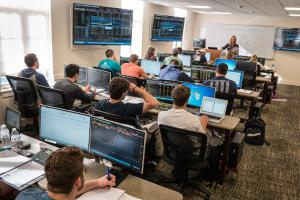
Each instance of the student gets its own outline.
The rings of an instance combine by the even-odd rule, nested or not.
[[[223,48],[222,46],[222,50],[226,50],[225,49],[228,51],[233,51],[235,55],[238,55],[239,53],[239,45],[235,42],[237,41],[236,36],[233,35],[233,37],[232,35],[229,41],[229,43],[227,43]]]
[[[147,112],[152,109],[159,105],[159,102],[151,95],[142,89],[122,78],[116,77],[111,80],[109,84],[110,99],[106,100],[101,100],[96,104],[95,109],[106,112],[123,116],[136,118],[136,116],[140,115]],[[126,96],[128,91],[136,94],[140,96],[144,99],[144,103],[139,103],[135,104],[129,103],[123,103],[122,100],[124,100]]]
[[[229,52],[228,50],[225,56],[225,59],[232,60],[234,59],[234,52],[230,50]]]
[[[175,59],[176,60],[178,61],[179,65],[179,66],[182,70],[183,66],[183,64],[181,59],[179,58],[178,57],[179,52],[177,48],[174,48],[172,51],[172,55],[168,57],[165,58],[162,65],[169,65],[171,61]]]
[[[222,63],[218,65],[216,71],[216,77],[212,79],[204,81],[204,85],[210,86],[216,88],[216,92],[225,93],[231,93],[235,95],[237,94],[237,86],[235,82],[226,78],[225,75],[226,75],[228,70],[228,66],[224,63]]]
[[[127,117],[137,118],[137,116],[141,115],[158,106],[159,102],[151,95],[142,89],[122,78],[116,77],[110,81],[109,87],[110,99],[106,100],[101,100],[96,104],[95,109],[106,112]],[[150,135],[154,135],[155,139],[154,146],[155,147],[154,152],[156,156],[152,162],[156,167],[160,158],[163,154],[163,145],[160,133],[159,131],[156,131]],[[124,100],[126,96],[128,91],[134,93],[143,98],[144,103],[123,103],[122,100]],[[157,124],[153,122],[153,124],[146,125],[146,129],[150,130],[154,128],[154,129],[158,129]],[[146,140],[149,141],[151,136]]]
[[[197,50],[196,54],[193,59],[193,62],[201,64],[207,64],[207,59],[205,55],[206,55],[206,50],[204,49],[200,49],[202,50]]]
[[[200,117],[193,114],[187,111],[186,108],[190,94],[191,93],[189,88],[179,84],[174,88],[172,93],[173,101],[173,108],[167,111],[161,111],[158,116],[158,125],[162,125],[161,124],[170,126],[186,130],[188,130],[201,133],[206,134],[207,130],[208,118],[206,115],[204,115]],[[193,140],[195,147],[200,145],[197,141]]]
[[[75,84],[79,79],[79,66],[75,64],[69,64],[65,69],[66,76],[67,78],[63,80],[59,81],[55,83],[54,88],[57,89],[62,90],[66,95],[66,97],[70,107],[72,107],[74,103],[75,99],[81,100],[84,103],[90,103],[93,99],[95,90],[94,92],[90,92],[90,87],[88,84],[86,87],[82,88]]]
[[[155,48],[153,47],[149,47],[147,51],[147,53],[145,57],[144,58],[144,59],[149,60],[157,61],[157,57],[155,55]]]
[[[89,191],[99,188],[104,188],[108,186],[115,186],[115,176],[110,175],[111,179],[108,180],[107,176],[85,182],[84,173],[85,168],[83,161],[84,157],[84,153],[78,148],[74,147],[65,147],[60,149],[59,149],[52,153],[47,160],[44,168],[47,181],[47,192],[41,189],[36,187],[27,189],[22,192],[17,196],[16,200],[57,200],[62,199],[75,200],[79,196]]]
[[[267,68],[269,67],[263,65],[259,62],[258,61],[258,56],[255,54],[251,56],[249,61],[252,62],[256,62],[257,64],[260,68],[261,69],[268,70],[271,68]]]
[[[179,62],[175,59],[173,59],[167,67],[161,70],[159,77],[161,79],[168,80],[181,81],[188,82],[192,82],[192,80],[186,73],[182,72],[179,68]]]
[[[107,49],[105,53],[107,58],[99,62],[98,67],[101,69],[107,69],[111,71],[112,72],[112,76],[115,76],[116,74],[121,72],[121,68],[120,64],[116,61],[114,53],[114,51],[110,49]]]
[[[137,55],[136,54],[132,54],[129,59],[129,61],[131,62],[122,64],[121,70],[121,74],[124,75],[138,78],[139,79],[147,79],[149,77],[144,71],[141,67],[138,66],[138,61],[139,59]]]
[[[44,86],[49,87],[49,85],[44,75],[36,71],[38,68],[39,70],[39,63],[38,59],[36,55],[32,53],[28,53],[24,58],[24,61],[28,68],[22,70],[18,75],[20,77],[28,78],[32,80],[36,84]]]

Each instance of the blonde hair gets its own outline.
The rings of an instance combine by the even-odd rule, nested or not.
[[[258,60],[258,56],[255,54],[251,56],[250,61],[251,62],[257,62]]]
[[[235,45],[237,40],[235,35],[232,35],[229,41],[230,45],[231,43],[232,45],[231,40],[234,39],[234,43]]]

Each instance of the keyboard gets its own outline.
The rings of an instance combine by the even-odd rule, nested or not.
[[[47,159],[53,151],[49,149],[43,149],[41,150],[37,153],[33,155],[32,160],[44,166]]]

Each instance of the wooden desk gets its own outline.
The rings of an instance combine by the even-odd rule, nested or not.
[[[253,112],[252,112],[255,105],[258,99],[261,95],[261,91],[253,91],[250,93],[245,93],[241,91],[244,91],[239,89],[237,93],[237,94],[236,98],[241,99],[245,99],[249,101],[250,101],[250,105],[249,109],[248,118],[251,118],[253,114]]]
[[[142,179],[131,175],[128,175],[121,183],[118,188],[126,191],[126,193],[135,197],[140,198],[144,200],[169,199],[176,200],[182,200],[184,196],[178,192],[169,189]],[[95,162],[91,159],[86,159],[85,157],[84,162],[86,166],[85,179],[89,180],[101,177],[105,175],[105,167]],[[33,153],[37,153],[40,149],[40,144],[49,149],[55,150],[58,148],[40,141],[22,134],[20,139],[27,141],[31,143],[31,148],[29,151]],[[42,189],[46,190],[47,186],[46,178],[38,182],[38,184]]]
[[[270,83],[271,83],[271,78],[258,76],[256,78],[256,82]]]

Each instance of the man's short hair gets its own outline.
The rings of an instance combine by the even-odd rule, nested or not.
[[[174,59],[173,58],[170,62],[170,64],[176,65],[180,65],[179,64],[178,60]]]
[[[173,89],[172,93],[173,101],[176,106],[180,106],[181,107],[186,103],[187,103],[190,96],[190,92],[191,93],[189,88],[184,86],[180,84],[178,85]]]
[[[44,168],[46,177],[48,183],[47,188],[50,192],[57,193],[70,193],[77,178],[79,177],[83,177],[84,163],[83,165],[84,154],[79,148],[70,146],[59,149],[51,154],[46,161]]]
[[[36,61],[37,63],[38,61],[38,60],[37,56],[33,53],[31,53],[27,54],[24,58],[24,61],[27,66],[28,67],[32,67]]]
[[[220,63],[217,67],[216,71],[220,74],[225,75],[227,74],[228,68],[227,64],[223,63]]]
[[[75,64],[70,64],[66,66],[65,69],[66,77],[71,78],[72,78],[77,74],[79,74],[79,66]]]
[[[109,58],[113,56],[114,55],[114,51],[112,49],[108,49],[108,51],[107,49],[105,53],[107,58]]]
[[[125,79],[117,77],[116,77],[112,79],[109,84],[109,88],[110,98],[117,100],[121,98],[124,92],[125,93],[129,88],[129,81],[128,81]]]
[[[132,54],[129,59],[129,61],[134,63],[135,62],[139,59],[138,55],[134,54]]]
[[[177,56],[179,54],[179,50],[176,48],[175,47],[172,51],[172,55],[175,56]]]

